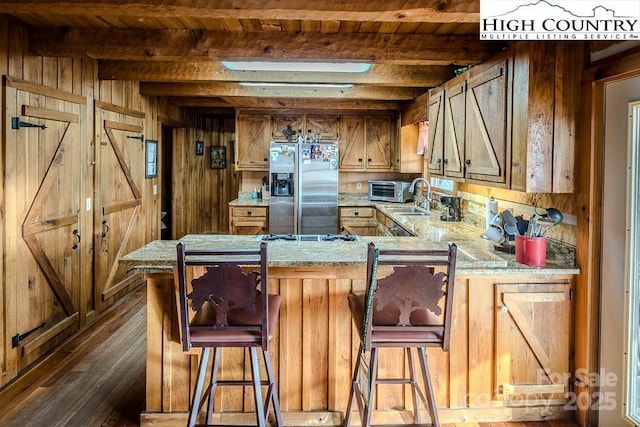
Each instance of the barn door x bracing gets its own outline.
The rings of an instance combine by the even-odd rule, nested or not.
[[[142,214],[142,194],[141,189],[145,178],[143,122],[145,114],[115,106],[99,103],[96,107],[96,216],[94,225],[98,231],[96,237],[95,264],[96,306],[101,308],[111,303],[122,292],[142,282],[143,278],[138,274],[131,274],[118,264],[121,257],[144,243],[145,232]]]
[[[85,97],[5,77],[6,126],[5,201],[5,309],[6,319],[4,333],[6,364],[2,367],[9,379],[31,362],[78,329],[80,324],[81,272],[80,265],[82,249],[80,220],[81,192],[83,149],[84,123],[86,115],[86,101]]]

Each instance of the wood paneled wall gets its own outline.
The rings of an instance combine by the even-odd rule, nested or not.
[[[174,197],[178,206],[186,209],[178,209],[174,217],[175,221],[174,238],[180,238],[186,234],[201,233],[226,233],[228,229],[228,202],[236,198],[238,193],[238,175],[233,166],[233,154],[235,134],[235,116],[207,116],[197,115],[189,118],[184,134],[184,140],[174,152]],[[211,169],[210,150],[212,146],[221,146],[226,148],[227,163],[225,169]],[[196,141],[204,141],[204,154],[200,156],[196,155]]]

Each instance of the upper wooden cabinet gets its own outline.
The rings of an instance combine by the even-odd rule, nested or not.
[[[273,141],[284,142],[288,142],[287,129],[297,133],[291,136],[295,142],[298,132],[304,132],[304,119],[303,115],[287,114],[279,115],[273,115],[272,120],[271,138]]]
[[[529,192],[573,192],[576,111],[579,104],[579,84],[582,67],[582,52],[559,43],[536,44],[521,42],[490,60],[471,69],[430,92],[428,108],[429,115],[428,158],[427,168],[430,174]]]
[[[563,193],[572,193],[574,188],[575,139],[577,115],[580,102],[580,84],[584,62],[584,50],[565,43],[542,43],[520,42],[513,46],[513,92],[511,189],[528,192]]]
[[[463,164],[465,145],[465,98],[466,94],[465,89],[466,83],[463,79],[457,78],[445,84],[444,99],[444,121],[443,144],[443,165],[444,175],[450,177],[463,177],[465,172]]]
[[[508,76],[509,66],[507,58],[471,70],[466,81],[465,134],[465,175],[469,180],[505,184],[507,177],[507,163],[509,147],[510,121],[508,116],[509,106]]]
[[[310,130],[313,135],[319,134],[321,141],[339,141],[339,117],[330,115],[306,115],[305,128],[308,133]]]
[[[394,138],[393,153],[393,166],[394,170],[403,173],[422,173],[423,156],[417,154],[419,135],[419,127],[418,123],[412,123],[400,127],[399,138]],[[398,120],[398,125],[400,124],[400,120]]]
[[[429,171],[433,174],[457,179],[462,178],[474,181],[498,183],[505,183],[506,155],[505,149],[507,124],[506,119],[507,72],[506,61],[495,63],[483,64],[472,69],[473,73],[469,72],[455,78],[444,84],[440,90],[432,92],[429,107],[429,116],[434,118],[429,127],[430,156],[428,166]]]
[[[260,171],[269,169],[268,153],[270,141],[287,142],[286,128],[290,127],[297,134],[291,138],[297,138],[298,133],[306,134],[309,130],[313,136],[319,134],[321,141],[339,141],[340,169],[352,171],[373,170],[392,171],[392,152],[397,149],[399,129],[397,116],[393,114],[376,113],[367,115],[348,115],[342,116],[327,114],[281,113],[272,115],[255,111],[240,111],[237,115],[237,134],[236,169]]]
[[[241,170],[269,170],[268,152],[271,134],[271,119],[269,115],[259,114],[254,115],[246,114],[241,114],[237,116],[236,129],[236,169]]]
[[[310,134],[314,136],[320,135],[320,141],[337,141],[339,136],[339,117],[335,115],[317,115],[295,114],[280,114],[272,116],[272,138],[274,141],[287,142],[287,133],[289,128],[296,133],[291,137],[295,140],[300,134],[305,135]]]
[[[340,169],[355,170],[362,170],[365,166],[364,160],[365,150],[365,121],[364,117],[358,116],[343,116],[340,125],[340,134],[342,135],[339,146],[340,164]]]
[[[440,87],[432,90],[430,94],[429,101],[427,108],[428,109],[429,125],[427,143],[427,155],[426,166],[429,173],[435,175],[444,175],[443,162],[444,153],[443,149],[444,133],[444,88]]]
[[[390,116],[342,116],[340,127],[340,169],[345,170],[351,170],[355,171],[368,169],[375,170],[391,170],[392,166],[391,159],[391,148],[397,137],[395,117]]]

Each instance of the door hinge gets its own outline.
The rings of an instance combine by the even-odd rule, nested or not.
[[[126,138],[140,140],[138,141],[143,142],[144,140],[144,135],[134,136],[136,135],[127,135]]]
[[[40,125],[38,125],[26,122],[20,120],[19,117],[12,117],[11,120],[11,127],[13,130],[17,130],[24,127],[29,127],[33,128],[35,127],[43,129],[47,128],[44,124]]]
[[[42,322],[41,324],[26,332],[22,334],[16,334],[16,335],[12,337],[12,348],[19,346],[21,341],[39,329],[44,327],[46,323]]]

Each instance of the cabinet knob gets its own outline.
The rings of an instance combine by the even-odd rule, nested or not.
[[[369,163],[372,162],[372,159],[369,158],[368,161]]]
[[[442,163],[442,159],[437,159],[437,164],[441,164]]]
[[[359,212],[357,211],[353,213],[355,214],[353,215],[358,216],[359,214]]]
[[[448,164],[448,159],[444,159],[443,162],[444,164]]]
[[[471,159],[467,159],[465,162],[465,164],[469,166],[470,164],[471,166]]]
[[[499,307],[499,310],[504,313],[508,312],[508,307],[504,305],[503,305]]]
[[[360,158],[359,157],[358,162],[362,162],[363,160],[364,159]]]
[[[252,211],[247,211],[247,214],[250,215],[252,214]]]

